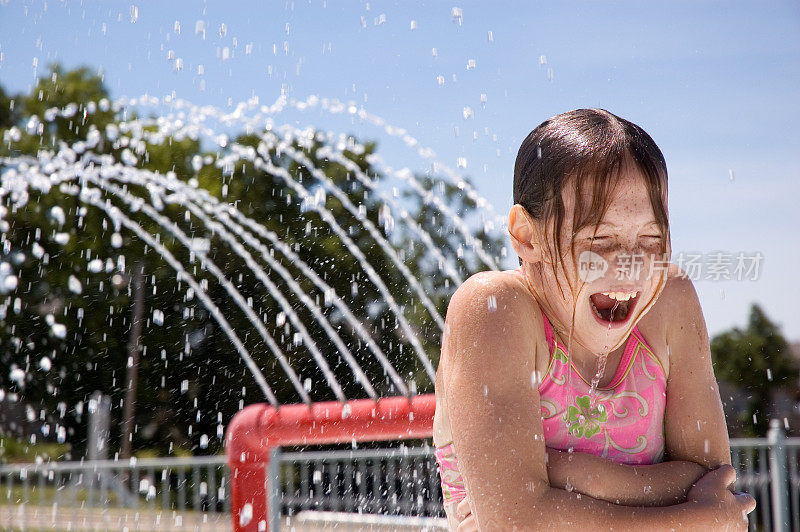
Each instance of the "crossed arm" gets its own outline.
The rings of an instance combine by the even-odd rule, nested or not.
[[[567,524],[595,529],[610,521],[618,530],[665,529],[713,523],[712,500],[655,507],[625,505],[619,495],[627,496],[627,502],[649,495],[656,500],[682,499],[695,479],[678,468],[695,466],[681,462],[692,462],[706,470],[729,462],[730,455],[724,416],[710,361],[710,349],[699,303],[690,284],[675,283],[660,296],[671,303],[653,315],[656,322],[671,323],[663,338],[670,362],[665,410],[665,450],[672,462],[647,466],[625,466],[590,457],[572,459],[559,469],[555,452],[552,471],[548,469],[538,394],[528,378],[535,369],[529,353],[537,335],[544,332],[526,326],[524,305],[508,287],[479,277],[459,288],[447,309],[453,332],[443,341],[442,361],[447,407],[454,439],[464,443],[459,449],[459,461],[475,525],[494,530],[516,526],[526,529],[553,529],[565,524],[565,516],[552,508],[568,509]],[[575,476],[574,486],[596,495],[605,494],[613,503],[588,495],[584,498],[550,484],[551,473],[556,485],[558,474]],[[485,301],[491,294],[507,312],[487,312]],[[582,484],[578,477],[595,481]],[[623,476],[610,480],[615,473]],[[513,339],[508,331],[518,333]]]
[[[709,470],[730,462],[729,440],[718,388],[712,369],[710,347],[707,332],[698,297],[689,278],[676,276],[661,297],[659,312],[665,317],[671,314],[683,317],[677,324],[665,332],[665,340],[670,353],[670,368],[667,380],[667,401],[664,419],[666,440],[665,447],[670,461],[649,465],[626,465],[586,453],[569,453],[547,448],[549,482],[552,487],[565,489],[568,480],[576,491],[594,498],[625,506],[668,506],[685,502],[687,493],[693,484]]]
[[[578,452],[570,453],[548,448],[547,452],[549,484],[553,488],[566,489],[568,483],[577,492],[593,498],[624,506],[669,506],[685,502],[687,493],[693,484],[707,472],[706,468],[694,462],[681,460],[664,462],[650,465],[630,465],[618,463],[588,453]]]

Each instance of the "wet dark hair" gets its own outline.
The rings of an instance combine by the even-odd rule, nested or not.
[[[627,161],[632,162],[645,179],[655,219],[662,233],[662,257],[664,257],[669,240],[669,227],[664,199],[667,191],[667,167],[662,153],[651,137],[640,127],[603,109],[577,109],[553,117],[540,124],[525,138],[519,150],[515,164],[513,198],[514,204],[520,204],[535,220],[543,222],[554,221],[549,254],[563,264],[561,233],[565,215],[562,194],[563,187],[571,182],[574,186],[576,200],[573,221],[573,235],[586,226],[593,225],[596,230],[608,207],[610,196]],[[587,206],[580,191],[586,190],[591,185],[592,195],[591,204]],[[570,250],[574,256],[574,244]]]

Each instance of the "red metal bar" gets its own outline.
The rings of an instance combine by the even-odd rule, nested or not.
[[[268,468],[271,450],[276,447],[291,445],[307,445],[350,442],[424,438],[431,437],[435,410],[435,394],[425,394],[411,398],[401,397],[382,398],[376,402],[370,399],[354,400],[347,403],[331,402],[286,405],[276,409],[266,404],[250,405],[235,415],[227,430],[226,449],[231,475],[231,505],[234,531],[240,532],[261,532],[268,529]]]

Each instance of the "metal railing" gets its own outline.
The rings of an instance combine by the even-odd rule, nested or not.
[[[197,529],[206,530],[231,530],[228,467],[224,456],[195,458],[143,459],[128,462],[98,461],[0,465],[0,529],[100,529],[134,527],[143,530]],[[272,485],[282,487],[270,503],[271,508],[280,508],[281,528],[301,530],[319,529],[319,521],[339,520],[355,528],[368,521],[372,530],[386,529],[446,529],[437,468],[431,445],[413,446],[403,445],[393,448],[326,451],[275,452],[271,465]],[[800,531],[800,438],[785,438],[782,426],[772,423],[767,439],[731,439],[731,459],[738,473],[735,489],[753,494],[759,506],[750,516],[750,530]]]
[[[404,446],[399,448],[275,453],[280,464],[278,484],[283,487],[271,507],[280,506],[282,515],[291,515],[304,510],[326,511],[424,517],[444,517],[442,496],[437,467],[431,446],[416,447]]]
[[[120,522],[135,522],[136,528],[158,530],[183,527],[209,522],[209,514],[217,514],[211,522],[219,521],[229,528],[228,469],[224,457],[203,457],[129,460],[124,462],[107,460],[2,465],[0,469],[0,529],[50,528],[99,530],[117,527]]]
[[[800,483],[800,471],[798,471],[798,457],[800,453],[800,438],[787,438],[779,420],[771,420],[767,438],[739,438],[730,440],[731,454],[731,463],[737,471],[737,479],[734,485],[735,490],[744,491],[752,495],[757,501],[756,510],[749,515],[749,530],[754,532],[758,530],[781,532],[800,532],[800,499],[797,494]]]

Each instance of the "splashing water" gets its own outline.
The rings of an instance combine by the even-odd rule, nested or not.
[[[270,275],[282,277],[336,346],[338,352],[371,398],[377,395],[338,331],[311,295],[294,280],[295,276],[272,258],[278,249],[324,294],[324,307],[332,306],[377,359],[396,389],[406,395],[417,383],[405,384],[368,330],[319,275],[275,233],[245,215],[234,205],[223,203],[199,185],[194,177],[185,182],[169,171],[163,175],[139,168],[147,156],[147,147],[184,139],[202,140],[218,150],[215,158],[195,156],[190,167],[197,173],[209,164],[223,169],[223,180],[233,178],[232,169],[242,162],[282,180],[306,209],[315,211],[356,258],[360,267],[379,292],[431,381],[435,373],[423,345],[381,277],[325,204],[326,193],[333,195],[357,219],[392,262],[440,330],[445,323],[420,280],[416,279],[387,239],[398,215],[438,262],[440,270],[456,285],[463,281],[452,257],[445,256],[426,231],[416,224],[399,202],[376,186],[376,182],[343,153],[364,153],[364,147],[347,136],[274,124],[271,118],[288,106],[300,111],[316,107],[333,114],[346,114],[383,128],[390,136],[399,137],[421,157],[432,160],[434,154],[400,128],[395,128],[354,105],[312,97],[303,102],[281,98],[272,106],[259,106],[257,100],[237,105],[230,114],[209,106],[199,107],[178,99],[144,97],[110,102],[106,100],[87,105],[83,115],[110,110],[125,117],[134,106],[168,106],[169,113],[156,119],[123,120],[107,126],[105,132],[90,128],[86,140],[41,151],[36,157],[13,157],[0,160],[0,193],[17,206],[26,204],[31,192],[59,192],[104,212],[113,227],[110,249],[123,249],[123,227],[143,240],[175,270],[177,278],[190,284],[183,301],[191,300],[195,294],[231,341],[271,404],[279,403],[260,371],[264,361],[256,362],[210,297],[207,279],[196,279],[197,270],[184,267],[161,243],[162,233],[147,235],[140,223],[125,215],[124,210],[155,222],[165,235],[189,249],[190,263],[199,258],[201,270],[211,273],[253,325],[304,402],[310,401],[307,389],[263,324],[268,321],[294,328],[292,344],[307,347],[337,399],[346,400],[336,378],[290,303],[270,280]],[[243,259],[281,309],[276,319],[261,318],[252,308],[252,298],[244,297],[213,260],[205,238],[185,233],[175,222],[161,213],[175,206],[183,207],[187,218],[228,244],[235,255]],[[394,170],[375,154],[368,154],[370,164],[404,183],[465,238],[457,258],[467,249],[489,268],[496,269],[498,261],[466,229],[466,223],[436,194],[437,186],[426,190],[408,169]],[[385,237],[369,218],[363,205],[355,206],[337,185],[307,157],[315,147],[319,158],[342,164],[353,178],[384,202],[378,215]],[[306,169],[322,186],[310,191],[283,168],[273,165],[272,152],[284,155]],[[458,188],[502,226],[505,218],[495,216],[489,203],[448,167],[435,161],[432,168],[458,180]],[[86,256],[88,273],[114,272],[125,273],[124,255],[117,261]],[[241,126],[248,134],[259,130],[257,147],[241,145],[213,128],[217,123],[225,130]],[[45,123],[77,113],[77,105],[46,110]],[[119,152],[118,159],[92,151],[103,135]],[[59,228],[67,221],[64,210],[57,206],[49,213]],[[70,276],[69,289],[79,295],[88,282]],[[156,326],[165,324],[165,312],[155,308],[151,320]],[[62,229],[53,239],[66,247],[72,233]],[[62,339],[69,333],[63,325],[52,322],[53,335]],[[147,188],[149,197],[136,197],[128,186]],[[33,243],[33,255],[44,253],[37,241]],[[493,222],[484,222],[484,229],[494,229]],[[496,309],[496,300],[491,299],[488,307]],[[17,132],[11,131],[7,137],[13,141]],[[260,240],[270,240],[271,250]],[[260,263],[267,262],[270,273]]]
[[[595,404],[599,382],[604,375],[608,356],[608,353],[602,353],[597,356],[596,372],[591,381],[590,388],[590,403],[593,407]]]
[[[615,300],[614,306],[612,308],[610,314],[610,316],[608,328],[610,330],[612,327],[614,314],[617,309],[619,306],[619,301]]]

